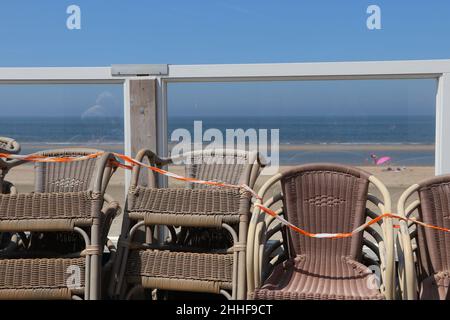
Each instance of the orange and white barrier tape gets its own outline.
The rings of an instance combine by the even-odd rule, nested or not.
[[[95,153],[83,156],[77,156],[71,157],[73,156],[61,157],[52,157],[41,155],[34,154],[28,155],[14,155],[10,154],[0,153],[0,158],[8,159],[13,160],[18,160],[34,162],[49,163],[53,162],[56,163],[72,162],[76,161],[80,161],[97,158],[103,154],[103,152]]]
[[[262,210],[262,211],[278,220],[281,223],[292,230],[305,236],[313,238],[325,238],[332,239],[347,238],[351,237],[356,234],[362,232],[370,226],[376,223],[385,218],[397,219],[407,221],[412,221],[417,223],[419,221],[412,219],[403,217],[389,213],[385,213],[381,215],[358,227],[352,231],[347,233],[311,233],[300,228],[294,225],[282,217],[272,210],[260,204],[256,204],[254,205]],[[450,229],[448,229],[432,226],[426,224],[421,222],[420,224],[427,227],[432,227],[444,231],[450,232]]]
[[[450,232],[450,229],[431,225],[411,218],[407,218],[397,215],[389,213],[385,213],[347,233],[311,233],[300,228],[294,225],[282,217],[272,210],[258,203],[254,204],[265,213],[273,217],[279,221],[284,225],[294,231],[305,236],[313,238],[331,239],[348,238],[366,229],[370,226],[385,218],[396,219],[414,223],[424,227],[446,232]],[[246,185],[235,185],[222,182],[209,181],[186,177],[143,163],[125,155],[113,153],[115,157],[132,165],[127,165],[118,161],[114,161],[115,166],[130,170],[135,166],[140,166],[162,175],[182,181],[199,184],[219,187],[234,188],[242,189],[249,193],[255,198],[262,201],[261,197],[252,189]],[[0,153],[0,158],[11,159],[34,162],[40,162],[59,163],[79,161],[96,158],[105,153],[99,152],[84,156],[51,157],[40,155],[15,155]]]
[[[162,169],[152,166],[146,164],[138,161],[128,156],[120,154],[114,153],[116,157],[128,163],[131,163],[132,165],[144,167],[150,170],[166,176],[177,180],[187,182],[206,185],[220,187],[232,188],[236,188],[243,189],[251,194],[254,198],[260,199],[259,195],[255,191],[245,184],[241,185],[235,185],[222,182],[210,181],[202,180],[194,178],[185,177]]]

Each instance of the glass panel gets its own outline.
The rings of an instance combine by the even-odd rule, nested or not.
[[[29,154],[43,150],[76,147],[85,147],[109,151],[123,152],[124,148],[123,93],[122,85],[0,85],[0,136],[6,136],[16,139],[22,146],[21,154]],[[34,190],[33,164],[26,164],[15,168],[8,173],[7,179],[16,185],[20,192],[29,192]],[[124,204],[124,170],[117,170],[110,183],[107,192],[120,202]],[[115,221],[110,233],[118,234],[120,230],[120,221]]]
[[[272,129],[279,129],[279,170],[283,171],[292,166],[308,163],[321,162],[341,163],[363,168],[381,178],[389,187],[395,198],[409,185],[434,175],[435,149],[435,103],[436,83],[432,80],[360,80],[354,81],[301,81],[279,82],[213,83],[175,83],[169,85],[169,140],[173,149],[180,141],[179,128],[189,130],[194,143],[194,121],[201,121],[201,129],[197,124],[197,136],[205,133],[209,129],[216,129],[221,132],[225,140],[227,129],[266,129],[270,137]],[[258,186],[268,177],[260,177]],[[211,143],[203,136],[204,145]],[[259,135],[259,141],[265,140]]]

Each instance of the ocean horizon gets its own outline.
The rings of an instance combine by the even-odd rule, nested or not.
[[[193,137],[194,121],[202,121],[203,132],[212,127],[224,133],[228,129],[279,129],[280,155],[280,165],[300,164],[311,162],[336,162],[357,165],[371,165],[370,154],[374,153],[381,156],[391,156],[393,165],[405,166],[412,165],[434,165],[434,148],[414,148],[414,146],[433,146],[435,139],[435,116],[340,116],[330,115],[328,116],[269,116],[217,117],[175,116],[169,117],[168,133],[170,138],[173,131],[180,128],[188,130]],[[40,148],[45,149],[60,146],[81,146],[102,148],[123,153],[124,129],[122,117],[62,117],[40,116],[38,117],[1,117],[0,122],[0,136],[13,137],[23,145],[22,153],[31,153]],[[301,145],[305,146],[314,145],[323,146],[323,148],[303,149],[294,148]],[[395,146],[411,146],[411,148],[400,148],[396,150]],[[326,148],[329,146],[341,146],[338,148]],[[169,143],[175,144],[176,140]],[[359,146],[356,150],[353,146]]]

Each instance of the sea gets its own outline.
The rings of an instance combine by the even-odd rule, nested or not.
[[[226,129],[267,129],[270,143],[270,129],[279,129],[280,157],[280,165],[290,165],[314,162],[335,162],[356,165],[371,165],[373,160],[369,157],[373,154],[379,157],[388,156],[392,158],[391,164],[401,166],[433,166],[435,157],[433,147],[435,140],[435,117],[429,116],[325,116],[297,116],[287,117],[283,116],[213,117],[181,117],[177,116],[169,117],[168,133],[170,138],[175,129],[185,129],[194,137],[194,121],[201,121],[203,132],[211,128],[217,129],[225,135]],[[36,117],[0,117],[0,136],[12,137],[22,144],[22,154],[30,153],[40,149],[68,146],[84,146],[102,148],[119,152],[123,152],[124,131],[123,118],[117,117],[92,118],[70,117],[53,117],[49,114]],[[295,148],[300,145],[305,146],[324,146],[320,148]]]

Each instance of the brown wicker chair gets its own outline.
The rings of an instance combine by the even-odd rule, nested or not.
[[[400,221],[400,227],[397,239],[397,247],[399,259],[398,276],[403,299],[446,300],[450,300],[450,234],[443,231],[427,228],[410,222]],[[405,217],[416,218],[425,223],[444,228],[450,228],[450,174],[426,180],[418,184],[414,184],[403,193],[398,202],[398,214]]]
[[[227,298],[244,299],[246,293],[245,246],[251,201],[251,196],[243,190],[228,188],[221,188],[189,183],[187,188],[156,188],[156,174],[149,174],[149,188],[139,184],[140,168],[136,167],[133,173],[119,245],[113,280],[110,288],[113,296],[131,298],[138,291],[145,289],[153,289],[224,294]],[[177,158],[161,159],[151,151],[143,150],[137,156],[137,160],[148,159],[150,163],[156,166],[162,166],[182,160],[191,161],[186,166],[186,176],[204,180],[225,182],[233,184],[253,186],[260,172],[261,164],[258,154],[234,150],[213,150],[189,153]],[[219,249],[197,248],[190,243],[177,241],[193,228],[217,228],[211,232],[219,233],[224,229],[230,234],[232,239],[230,248]],[[170,237],[156,244],[151,235],[154,226],[166,226],[170,232]],[[140,227],[148,229],[145,241],[133,239]],[[182,227],[177,233],[175,226]]]
[[[388,219],[373,225],[364,233],[360,233],[350,238],[332,239],[309,238],[284,227],[274,218],[263,213],[256,206],[250,224],[247,243],[247,266],[249,299],[284,299],[295,300],[314,299],[318,300],[337,299],[392,299],[394,295],[394,254],[392,221]],[[379,208],[382,213],[390,211],[390,196],[384,185],[370,174],[358,169],[340,165],[326,164],[315,164],[300,166],[276,175],[266,182],[258,192],[261,197],[266,197],[264,205],[271,208],[298,227],[313,233],[347,233],[378,215],[372,208]],[[370,182],[378,189],[384,198],[383,202],[367,192]],[[380,271],[381,285],[377,281],[372,272],[373,268]],[[275,193],[273,188],[277,183],[281,184],[282,193]]]
[[[7,173],[15,164],[15,161],[11,161],[0,158],[0,194],[9,193],[13,191],[14,193],[15,189],[11,190],[14,186],[8,182],[4,180]],[[10,138],[4,137],[0,137],[0,153],[16,154],[20,152],[20,145],[14,140]]]
[[[36,192],[28,194],[0,195],[0,231],[21,233],[29,231],[33,234],[27,249],[14,252],[0,258],[0,299],[80,299],[98,299],[102,296],[100,291],[101,282],[102,256],[110,221],[119,211],[119,205],[104,193],[115,167],[110,162],[115,157],[105,152],[100,158],[67,163],[36,163]],[[84,247],[81,252],[61,251],[51,248],[33,247],[34,237],[39,234],[44,238],[53,233],[78,233],[84,241]],[[96,150],[69,149],[43,152],[42,154],[50,156],[78,156],[97,152]],[[68,241],[78,241],[72,238]],[[61,248],[57,242],[55,246]]]

